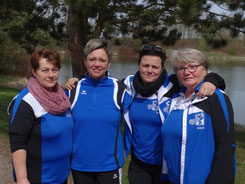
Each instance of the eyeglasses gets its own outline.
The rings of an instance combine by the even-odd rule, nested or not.
[[[179,74],[184,74],[184,73],[186,69],[191,73],[195,72],[199,66],[202,66],[200,65],[189,65],[186,67],[177,67],[176,70]]]
[[[141,51],[147,51],[154,50],[158,52],[163,52],[163,51],[162,47],[154,45],[146,44],[147,45],[143,45],[141,49]]]

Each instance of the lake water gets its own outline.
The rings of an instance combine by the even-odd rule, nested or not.
[[[245,80],[245,67],[243,66],[229,65],[220,64],[218,65],[213,65],[210,67],[212,71],[217,73],[223,77],[225,81],[226,85],[226,87],[225,91],[228,95],[230,98],[233,105],[235,123],[245,125],[245,86],[243,83],[242,85],[242,80]],[[109,70],[110,75],[115,77],[119,79],[125,78],[128,74],[133,74],[138,70],[138,66],[135,58],[134,61],[124,62],[120,62],[113,60],[113,61]],[[65,62],[62,66],[60,73],[60,78],[59,82],[62,83],[72,76],[72,69],[70,64]],[[173,71],[170,65],[166,64],[166,68],[168,72],[168,73],[172,73]]]

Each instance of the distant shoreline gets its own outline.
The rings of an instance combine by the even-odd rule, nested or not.
[[[245,65],[245,57],[241,56],[210,56],[208,57],[210,61],[223,62],[227,62],[232,63],[236,62],[237,63],[244,63]]]
[[[212,64],[235,64],[244,65],[245,67],[245,56],[224,56],[216,55],[218,56],[213,55],[212,56],[208,56],[209,62]],[[135,61],[137,60],[137,56],[133,55],[132,56],[128,55],[126,56],[114,54],[112,57],[116,59],[114,60],[119,60],[126,63],[128,62]]]

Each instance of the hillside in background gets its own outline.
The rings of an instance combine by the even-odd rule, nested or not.
[[[157,42],[153,44],[160,45],[168,52],[169,50],[189,47],[190,48],[194,48],[200,50],[204,52],[208,55],[212,55],[221,56],[219,55],[225,56],[229,56],[233,57],[234,56],[245,57],[245,39],[240,40],[238,39],[232,39],[227,42],[227,45],[219,48],[211,48],[213,47],[209,45],[202,39],[182,39],[178,41],[177,41],[175,45],[167,47],[163,46]],[[114,54],[120,56],[136,56],[142,45],[140,41],[131,39],[115,39],[117,40],[112,40],[112,44],[114,45]]]

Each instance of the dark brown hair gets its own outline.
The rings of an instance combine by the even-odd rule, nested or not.
[[[32,69],[36,70],[35,71],[39,69],[39,63],[40,59],[44,58],[48,60],[47,61],[53,64],[59,68],[59,69],[61,68],[61,64],[59,55],[55,52],[51,50],[47,49],[42,49],[44,50],[35,51],[32,55],[30,61]]]
[[[166,54],[162,47],[152,44],[145,44],[147,45],[143,45],[140,51],[139,50],[138,64],[140,64],[142,57],[146,55],[153,56],[159,56],[161,59],[162,63],[162,67],[164,67],[164,63],[166,59]]]

